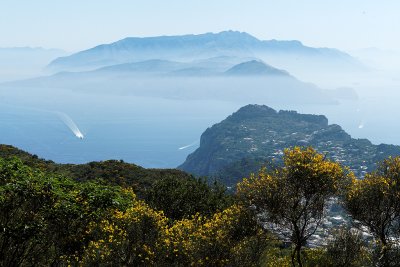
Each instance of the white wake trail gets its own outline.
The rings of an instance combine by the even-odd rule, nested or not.
[[[365,121],[363,120],[362,120],[359,125],[358,127],[359,129],[363,129],[365,125]]]
[[[55,112],[64,123],[73,133],[77,138],[82,139],[84,138],[84,136],[81,131],[80,131],[78,127],[72,119],[66,114],[65,113],[56,111],[57,112]]]
[[[188,145],[178,148],[178,150],[182,150],[193,146],[197,144],[199,142],[197,141],[194,142]]]

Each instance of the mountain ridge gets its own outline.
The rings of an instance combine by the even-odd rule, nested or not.
[[[293,54],[317,57],[323,57],[332,56],[338,58],[356,62],[356,60],[346,53],[336,49],[324,48],[314,48],[303,45],[300,41],[296,41],[260,40],[248,33],[235,31],[225,31],[217,33],[211,33],[168,36],[140,37],[128,37],[109,44],[102,44],[79,52],[66,57],[57,58],[48,65],[48,69],[65,70],[70,70],[74,69],[83,70],[88,70],[108,65],[112,65],[137,61],[142,61],[154,58],[172,60],[190,60],[207,58],[219,56],[232,56],[253,57],[261,56],[265,53],[274,53]]]

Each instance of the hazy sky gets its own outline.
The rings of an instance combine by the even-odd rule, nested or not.
[[[130,36],[146,36],[212,32],[217,32],[230,29],[234,30],[245,31],[261,39],[297,39],[310,46],[331,47],[347,50],[370,47],[398,50],[400,46],[400,0],[250,0],[116,0],[0,0],[0,47],[21,46],[40,46],[50,48],[60,48],[70,51],[85,49],[103,43],[109,43]]]

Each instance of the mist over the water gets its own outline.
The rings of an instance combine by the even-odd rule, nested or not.
[[[303,113],[322,114],[327,116],[330,123],[337,123],[353,136],[359,138],[367,138],[376,143],[400,144],[397,133],[400,129],[393,119],[399,115],[397,100],[400,95],[396,85],[382,87],[376,86],[352,86],[358,95],[358,99],[336,99],[334,103],[302,103],[293,97],[285,97],[285,91],[275,92],[271,88],[260,94],[266,97],[258,97],[257,89],[245,86],[244,79],[241,83],[227,82],[225,87],[221,81],[213,87],[211,81],[196,78],[176,85],[174,89],[172,80],[163,87],[163,79],[159,81],[159,92],[164,88],[168,91],[176,93],[176,97],[158,97],[148,92],[143,95],[137,95],[128,90],[129,85],[115,87],[111,84],[90,88],[77,86],[70,89],[62,89],[55,87],[9,87],[3,86],[0,90],[0,122],[2,126],[0,142],[13,145],[57,162],[80,163],[96,160],[121,159],[147,167],[175,167],[182,163],[188,155],[198,147],[198,143],[194,143],[207,128],[224,119],[242,106],[251,103],[264,104],[276,109],[290,109]],[[79,133],[71,120],[47,110],[61,110],[72,118],[77,119],[79,127],[90,133],[90,137],[81,142],[76,137]],[[200,94],[203,85],[207,93],[201,97],[193,97]],[[27,110],[28,106],[45,110]],[[223,94],[228,95],[227,100],[222,99]],[[152,81],[155,89],[157,81]],[[184,93],[186,89],[192,91]],[[233,92],[238,95],[232,97]],[[150,84],[144,81],[143,85]]]

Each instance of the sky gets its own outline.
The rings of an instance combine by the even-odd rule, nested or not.
[[[25,46],[63,49],[70,52],[86,49],[102,43],[110,43],[129,36],[141,36],[176,35],[192,33],[218,32],[226,30],[237,30],[247,32],[260,39],[299,40],[307,45],[317,47],[332,47],[348,51],[357,49],[373,47],[390,50],[398,50],[400,46],[400,1],[394,0],[235,0],[76,0],[0,0],[0,47],[14,47]]]

